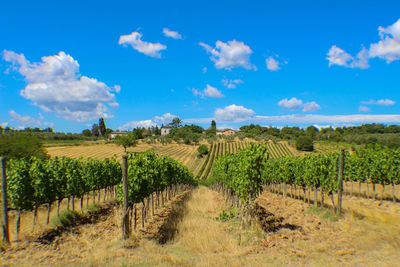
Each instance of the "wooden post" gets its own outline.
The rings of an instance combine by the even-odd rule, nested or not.
[[[8,244],[10,244],[9,225],[8,216],[8,212],[7,205],[8,207],[7,198],[7,191],[6,170],[6,159],[2,156],[0,160],[1,162],[1,167],[2,187],[3,206],[2,208],[3,212],[2,219],[3,241]]]
[[[342,209],[342,197],[343,189],[344,163],[345,165],[344,158],[345,154],[344,153],[344,149],[342,149],[341,152],[340,161],[339,172],[338,191],[338,201],[337,214],[339,214],[340,216]]]
[[[130,222],[129,218],[128,201],[128,189],[127,168],[128,170],[127,161],[127,156],[124,155],[123,157],[122,155],[123,167],[122,173],[123,177],[123,210],[122,227],[122,231],[123,239],[125,239],[129,238],[130,234]]]

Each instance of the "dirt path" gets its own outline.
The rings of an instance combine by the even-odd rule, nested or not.
[[[158,236],[161,228],[170,233],[166,243],[160,243],[158,238],[133,238],[127,242],[121,241],[120,234],[121,210],[115,207],[105,219],[93,224],[84,225],[63,234],[49,245],[33,242],[28,246],[21,247],[3,255],[0,264],[23,265],[27,266],[36,265],[145,266],[294,266],[302,265],[315,266],[345,265],[350,266],[398,266],[400,255],[399,227],[372,223],[362,219],[346,217],[335,222],[330,222],[310,213],[310,206],[300,201],[265,192],[256,202],[264,208],[259,211],[269,226],[262,232],[261,227],[255,226],[240,232],[238,219],[232,219],[226,222],[215,220],[222,211],[227,208],[224,200],[220,194],[201,185],[185,198],[181,195],[164,209],[157,212],[148,228],[137,232],[138,237]]]

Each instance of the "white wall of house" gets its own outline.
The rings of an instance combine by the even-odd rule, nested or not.
[[[167,128],[163,127],[162,129],[161,127],[161,136],[163,136],[169,134],[171,130],[171,128]]]

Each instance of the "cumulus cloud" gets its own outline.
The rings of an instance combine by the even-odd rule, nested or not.
[[[368,105],[374,105],[387,106],[391,106],[395,104],[396,103],[392,100],[388,99],[379,99],[381,100],[376,100],[362,101],[361,104]]]
[[[243,106],[233,104],[222,108],[217,108],[214,113],[214,116],[217,121],[228,122],[236,122],[236,123],[245,121],[250,119],[254,117],[255,116],[255,112],[251,109],[246,108]]]
[[[170,113],[166,113],[161,116],[156,116],[153,118],[154,122],[163,124],[167,124],[171,122],[174,118],[179,117]]]
[[[302,108],[302,112],[314,112],[320,109],[320,105],[318,104],[314,101],[303,103],[303,101],[294,97],[290,98],[292,99],[286,99],[288,98],[283,99],[280,101],[278,103],[279,106],[284,108],[285,109],[292,111],[298,110]]]
[[[343,66],[349,68],[359,68],[364,69],[369,68],[369,59],[377,57],[383,59],[388,63],[390,63],[396,60],[400,60],[400,19],[392,25],[385,27],[380,26],[378,29],[380,38],[379,42],[370,44],[369,50],[363,47],[356,57],[354,57],[337,46],[333,45],[328,52],[327,58],[329,62],[329,66],[336,65]]]
[[[303,110],[301,111],[306,112],[315,112],[320,109],[320,105],[315,102],[316,101],[311,101],[313,102],[308,102],[303,105]]]
[[[118,129],[125,131],[132,130],[135,128],[141,127],[148,128],[157,126],[157,124],[151,120],[142,120],[140,121],[132,121],[125,124],[119,127]]]
[[[11,110],[10,112],[9,110],[10,121],[11,121],[15,123],[20,127],[17,128],[36,127],[53,127],[54,124],[49,122],[44,121],[44,117],[39,113],[38,117],[40,119],[36,119],[30,116],[24,116],[17,113],[13,110]]]
[[[231,80],[225,79],[222,80],[223,85],[230,89],[232,89],[236,88],[238,84],[242,84],[243,82],[242,80],[238,79]]]
[[[359,106],[359,107],[358,111],[364,113],[370,112],[371,110],[369,107],[365,106],[361,106],[363,105]]]
[[[163,32],[166,37],[169,37],[175,39],[182,39],[182,35],[175,31],[172,31],[167,28],[165,28],[164,27]]]
[[[370,57],[375,58],[373,57],[378,57],[386,60],[387,63],[391,63],[393,61],[400,59],[400,19],[392,25],[385,27],[380,26],[378,29],[381,40],[377,43],[371,44],[369,51]]]
[[[211,98],[220,98],[224,97],[224,96],[221,91],[216,88],[211,86],[208,84],[207,84],[205,89],[202,90],[204,91],[200,91],[194,88],[193,87],[192,91],[195,96],[199,96],[202,98],[210,97]]]
[[[335,45],[333,45],[328,52],[327,57],[327,58],[329,62],[328,66],[336,65],[343,66],[349,68],[356,68],[365,69],[369,68],[369,55],[368,51],[365,47],[360,51],[356,57],[351,56],[350,54]]]
[[[94,78],[83,76],[79,73],[79,63],[69,55],[61,51],[58,55],[42,57],[42,62],[34,63],[29,62],[23,54],[18,54],[12,51],[3,50],[3,59],[11,63],[14,70],[19,72],[25,79],[27,86],[20,93],[23,97],[32,101],[36,105],[46,112],[50,112],[55,113],[65,119],[81,122],[99,118],[100,117],[111,118],[112,116],[109,111],[109,106],[114,107],[118,106],[113,92],[119,92],[120,88],[119,86],[110,87]]]
[[[278,102],[278,104],[279,106],[284,108],[288,110],[297,110],[303,107],[303,101],[294,97],[290,99],[285,98]]]
[[[214,62],[217,69],[226,69],[230,70],[233,68],[241,67],[247,69],[256,69],[256,67],[250,63],[250,55],[253,53],[249,46],[246,45],[242,42],[234,40],[225,43],[217,40],[215,48],[213,48],[209,45],[202,42],[198,43],[211,55],[210,59]]]
[[[272,71],[276,71],[280,69],[280,67],[281,63],[277,61],[274,57],[270,56],[271,57],[266,58],[266,65],[268,70]]]
[[[167,46],[160,43],[153,43],[145,41],[142,40],[142,34],[138,32],[132,32],[131,34],[127,35],[121,35],[119,39],[119,44],[124,46],[131,45],[133,49],[137,50],[139,52],[151,57],[158,58],[162,57],[161,56],[161,51],[166,49],[168,47]]]

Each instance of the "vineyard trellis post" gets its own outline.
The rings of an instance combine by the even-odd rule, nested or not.
[[[2,187],[2,193],[3,203],[2,212],[3,210],[2,219],[3,240],[6,244],[10,244],[9,225],[7,204],[8,206],[7,199],[7,183],[6,178],[7,180],[6,173],[6,161],[5,157],[1,157],[0,159],[1,163],[1,167]]]
[[[123,239],[125,239],[129,238],[130,234],[130,228],[129,230],[130,222],[129,218],[128,201],[128,173],[127,156],[125,155],[123,156],[122,157],[123,167],[122,171],[123,185],[123,210],[122,227],[122,231]]]
[[[338,203],[337,214],[341,214],[342,207],[342,203],[343,185],[344,167],[345,162],[344,158],[345,156],[344,149],[342,149],[341,152],[339,170],[339,175],[338,173],[339,178],[338,185]]]

